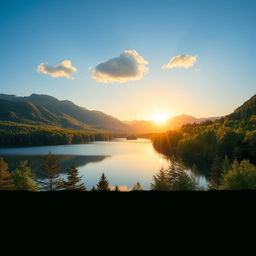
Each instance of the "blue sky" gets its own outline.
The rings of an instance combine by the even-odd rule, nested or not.
[[[171,116],[184,113],[200,117],[225,115],[231,112],[246,100],[255,94],[256,68],[255,64],[256,54],[255,48],[256,42],[256,1],[227,1],[160,0],[135,1],[131,0],[70,1],[60,0],[22,0],[16,1],[0,0],[0,6],[1,64],[0,75],[1,79],[0,92],[19,95],[30,95],[31,93],[48,94],[61,99],[68,99],[81,106],[106,112],[122,120],[149,119],[157,113],[164,112]],[[92,72],[99,63],[119,56],[126,50],[134,50],[148,62],[148,70],[137,80],[130,80],[121,83],[117,82],[101,83],[91,78]],[[68,59],[77,70],[73,75],[74,80],[63,77],[55,78],[36,71],[39,64],[44,63],[55,66]],[[197,57],[196,63],[190,68],[161,69],[163,65],[169,62],[171,58],[183,54]]]

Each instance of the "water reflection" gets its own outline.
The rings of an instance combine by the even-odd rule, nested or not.
[[[30,166],[33,172],[36,174],[40,171],[41,171],[41,167],[43,164],[43,160],[45,156],[46,155],[1,155],[5,160],[8,164],[10,172],[11,171],[12,171],[17,167],[19,162],[22,161],[27,160],[28,162],[28,166]],[[63,173],[67,172],[68,168],[74,163],[79,167],[81,166],[85,166],[90,163],[94,163],[102,161],[108,157],[111,157],[109,156],[84,156],[64,155],[56,155],[60,163],[61,168],[61,172]]]
[[[119,139],[114,139],[116,140],[105,142],[95,142],[90,144],[70,145],[47,146],[19,148],[0,148],[0,156],[3,156],[8,163],[11,170],[15,169],[19,161],[28,160],[30,165],[35,172],[38,172],[43,162],[43,157],[50,152],[58,157],[63,171],[63,176],[73,162],[78,166],[79,173],[87,189],[91,189],[93,185],[96,185],[103,171],[105,173],[111,186],[119,185],[128,188],[132,188],[135,183],[139,181],[143,188],[144,189],[149,189],[154,175],[162,168],[168,168],[169,164],[171,160],[155,151],[150,140],[144,139],[133,140]],[[205,178],[199,174],[197,174],[200,180],[201,185],[206,185],[207,182]]]

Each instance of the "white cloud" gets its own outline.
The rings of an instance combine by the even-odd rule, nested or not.
[[[181,55],[175,56],[166,64],[161,67],[164,69],[181,68],[187,68],[192,67],[196,62],[197,58],[198,57],[189,55],[183,54]]]
[[[149,69],[145,65],[149,63],[134,50],[126,50],[118,57],[116,57],[109,60],[101,63],[97,65],[95,69],[93,70],[93,74],[92,78],[99,82],[105,83],[110,82],[125,82],[131,80],[137,80],[141,79],[143,75]]]
[[[70,60],[63,60],[59,65],[55,66],[48,65],[48,63],[42,63],[37,67],[37,71],[44,74],[47,74],[53,77],[65,77],[69,79],[72,79],[72,76],[75,71],[76,73],[77,68],[73,67]]]

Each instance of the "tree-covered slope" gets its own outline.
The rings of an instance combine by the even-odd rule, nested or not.
[[[158,134],[154,139],[154,147],[160,152],[169,156],[174,155],[179,156],[191,163],[195,163],[197,161],[205,160],[211,162],[218,156],[222,160],[226,155],[231,159],[239,159],[237,160],[249,159],[254,163],[256,163],[256,96],[254,96],[247,101],[232,113],[216,121],[208,121],[201,124],[191,124],[185,125],[179,129],[175,130],[171,130],[167,132]]]
[[[76,105],[70,101],[65,100],[61,101],[53,97],[46,95],[41,95],[33,94],[27,97],[18,97],[11,95],[0,94],[0,121],[7,121],[30,124],[51,125],[64,128],[91,130],[102,130],[114,132],[129,132],[133,129],[128,125],[115,118],[100,111],[90,110]]]
[[[234,112],[227,116],[228,119],[233,120],[242,120],[249,119],[254,115],[256,115],[256,95],[255,95],[248,100],[242,105],[234,111]]]

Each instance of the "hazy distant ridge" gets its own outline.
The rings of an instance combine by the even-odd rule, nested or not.
[[[201,123],[205,121],[209,120],[213,121],[218,119],[221,117],[216,117],[196,118],[194,117],[189,115],[181,114],[183,115],[176,116],[169,119],[163,124],[158,124],[152,121],[148,120],[123,121],[125,122],[125,123],[130,125],[131,126],[139,133],[143,133],[143,132],[147,133],[162,132],[172,129],[180,128],[182,125],[190,123]]]
[[[88,130],[102,130],[116,132],[131,132],[132,128],[118,119],[99,111],[90,110],[76,105],[70,101],[66,100],[61,101],[51,96],[34,94],[27,97],[17,97],[14,95],[10,95],[0,94],[0,121],[7,121],[30,124],[41,125],[48,125],[66,128]]]
[[[181,127],[183,125],[189,123],[199,123],[207,120],[216,120],[216,117],[202,118],[197,118],[187,115],[180,115],[169,119],[164,124],[160,125],[152,121],[143,120],[127,121],[122,122],[120,120],[102,112],[94,110],[89,110],[83,107],[76,105],[72,102],[67,100],[59,100],[51,96],[45,95],[31,94],[30,96],[18,97],[14,95],[0,94],[0,121],[5,121],[35,125],[44,125],[64,128],[77,129],[89,131],[100,130],[122,133],[149,133],[160,132]]]

